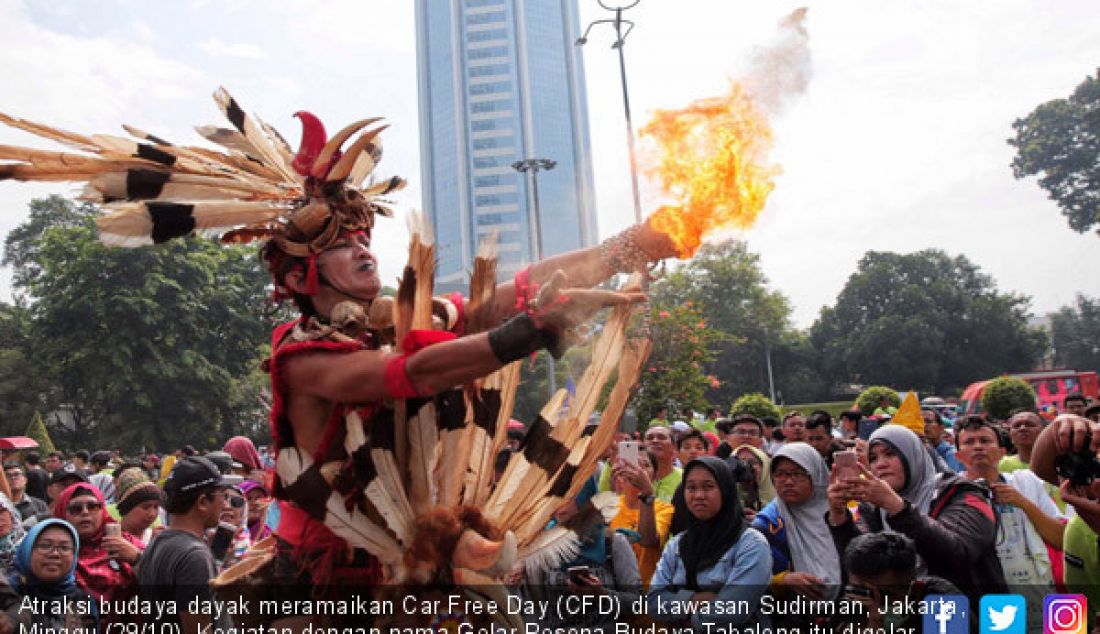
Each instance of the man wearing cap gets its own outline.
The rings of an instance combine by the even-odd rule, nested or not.
[[[226,481],[216,466],[207,457],[185,457],[175,465],[164,486],[165,508],[169,515],[169,526],[154,538],[142,556],[138,569],[138,579],[142,600],[153,602],[175,602],[176,614],[163,616],[161,623],[172,623],[181,627],[179,631],[188,634],[209,630],[215,621],[211,615],[187,611],[189,606],[210,606],[214,600],[208,584],[216,575],[215,560],[205,539],[206,530],[217,526],[222,512],[226,506]]]
[[[11,500],[21,516],[24,528],[28,528],[42,519],[50,517],[49,509],[45,501],[26,494],[27,478],[22,466],[17,462],[10,462],[4,464],[4,470],[11,492]]]
[[[64,489],[71,485],[79,482],[90,483],[86,474],[70,462],[66,462],[58,469],[52,472],[48,489],[48,493],[50,504],[57,498]]]

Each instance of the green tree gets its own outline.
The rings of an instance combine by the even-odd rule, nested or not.
[[[67,413],[69,433],[65,440],[73,444],[166,449],[186,443],[208,447],[239,431],[257,428],[264,414],[257,400],[255,370],[275,315],[264,318],[267,278],[252,248],[224,248],[208,240],[188,239],[140,249],[110,249],[99,243],[92,212],[56,197],[32,205],[31,218],[6,239],[4,261],[13,263],[17,289],[27,296],[32,321],[28,355],[44,373],[44,411]]]
[[[748,251],[745,242],[729,241],[724,243],[704,245],[694,258],[654,285],[651,293],[663,306],[682,305],[690,302],[701,308],[708,327],[722,332],[725,336],[718,346],[714,360],[707,365],[707,372],[720,380],[719,386],[707,389],[706,396],[711,403],[729,403],[742,393],[769,391],[767,360],[770,351],[776,390],[784,395],[784,400],[815,400],[824,386],[816,370],[816,353],[804,334],[795,331],[790,324],[791,307],[787,298],[777,291],[769,289],[757,255]]]
[[[1005,420],[1013,410],[1022,409],[1034,409],[1036,405],[1036,396],[1034,390],[1027,382],[1017,378],[1002,376],[988,382],[982,392],[982,408],[995,420]]]
[[[859,409],[864,416],[871,416],[880,405],[883,399],[887,399],[890,405],[894,407],[900,407],[901,403],[900,395],[893,389],[885,386],[872,386],[867,388],[857,397],[856,404]]]
[[[24,302],[18,300],[13,304],[0,303],[0,435],[21,435],[25,424],[44,404],[41,398],[42,388],[40,384],[41,366],[30,354],[29,346],[31,323],[30,313]]]
[[[767,417],[781,418],[783,412],[769,398],[760,393],[749,393],[741,396],[731,404],[729,415],[734,416],[744,413],[748,413],[760,419]]]
[[[670,304],[655,301],[651,304],[648,326],[653,343],[652,352],[639,380],[638,389],[631,403],[642,420],[647,420],[663,406],[669,406],[674,413],[684,407],[691,407],[699,412],[705,405],[704,394],[708,388],[713,389],[720,387],[720,382],[716,377],[707,373],[706,367],[713,358],[718,345],[725,339],[726,335],[706,322],[701,307],[693,302]]]
[[[820,356],[823,370],[833,383],[886,384],[908,389],[940,391],[963,386],[976,379],[1033,368],[1046,348],[1046,332],[1028,326],[1028,297],[999,292],[991,278],[963,256],[951,257],[936,248],[909,254],[867,252],[837,298],[836,306],[824,308],[811,329],[811,339]]]
[[[1086,370],[1100,371],[1100,299],[1093,299],[1078,294],[1075,305],[1063,307],[1051,315],[1051,327],[1052,343],[1055,354],[1054,362],[1056,366]]]
[[[38,442],[38,450],[42,455],[46,455],[56,450],[39,412],[35,411],[31,420],[23,435],[33,439]]]
[[[1100,69],[1095,77],[1086,77],[1068,98],[1051,100],[1040,105],[1027,116],[1012,123],[1017,135],[1007,141],[1017,150],[1012,165],[1014,176],[1019,179],[1039,174],[1039,184],[1060,207],[1071,228],[1082,233],[1100,225],[1100,120]]]

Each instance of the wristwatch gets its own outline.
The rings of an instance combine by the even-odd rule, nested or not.
[[[643,504],[649,506],[653,505],[655,501],[656,497],[654,494],[644,495],[638,494],[638,500]]]

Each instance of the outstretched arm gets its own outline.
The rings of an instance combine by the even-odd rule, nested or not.
[[[527,271],[527,279],[530,284],[541,287],[559,270],[564,272],[570,288],[590,288],[608,279],[615,273],[632,271],[631,265],[641,262],[654,262],[676,255],[676,251],[669,237],[652,229],[644,223],[632,227],[597,246],[553,256],[532,264]],[[492,323],[498,323],[517,312],[517,290],[513,280],[498,285],[492,307],[494,319]]]
[[[312,353],[294,357],[287,365],[287,381],[293,392],[332,402],[361,403],[378,401],[385,397],[402,398],[431,395],[486,375],[513,361],[521,359],[542,348],[561,350],[562,340],[570,330],[603,308],[640,301],[642,295],[593,290],[556,290],[561,282],[560,277],[545,288],[539,299],[547,305],[534,315],[520,315],[486,332],[433,344],[407,355],[364,350],[342,354]]]

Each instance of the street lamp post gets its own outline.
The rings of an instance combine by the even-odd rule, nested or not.
[[[538,173],[543,170],[550,171],[557,165],[555,160],[543,158],[530,158],[513,162],[511,167],[519,172],[527,174],[532,193],[532,202],[529,223],[531,227],[531,250],[534,255],[534,260],[539,261],[543,259],[543,246],[539,195],[538,190]],[[553,357],[548,352],[547,357],[547,379],[550,399],[556,391],[556,381]]]
[[[575,41],[575,46],[582,46],[587,43],[589,33],[594,26],[605,23],[612,24],[616,32],[616,39],[610,48],[618,50],[622,91],[626,123],[635,219],[635,223],[641,223],[642,218],[633,130],[625,67],[624,50],[625,39],[634,26],[633,22],[622,18],[623,12],[637,5],[641,0],[634,0],[625,6],[615,7],[609,6],[602,0],[598,0],[601,7],[616,14],[614,18],[596,20],[589,24],[581,37]],[[624,33],[622,25],[627,25]]]
[[[770,397],[772,402],[776,404],[776,396],[771,359],[771,354],[769,338],[769,334],[767,329],[765,326],[764,332],[765,356]]]

